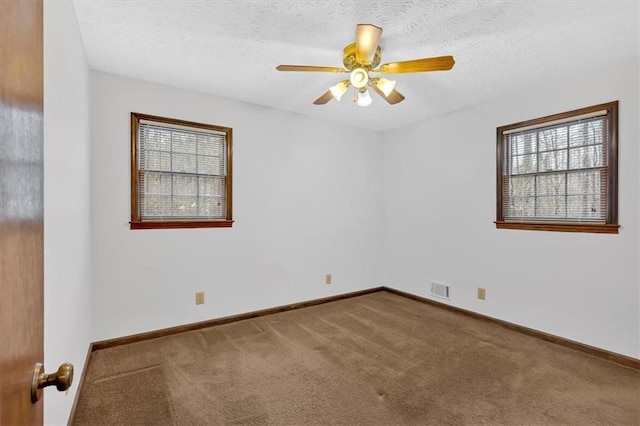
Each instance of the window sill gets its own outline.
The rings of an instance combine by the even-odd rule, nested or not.
[[[204,221],[184,220],[174,220],[172,221],[135,221],[130,222],[130,229],[174,229],[197,228],[230,228],[233,224],[233,220]]]
[[[563,223],[555,222],[515,222],[495,221],[497,229],[533,230],[540,231],[571,232],[597,233],[618,234],[619,225],[591,223],[573,223],[567,222]]]

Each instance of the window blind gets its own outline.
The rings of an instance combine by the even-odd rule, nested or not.
[[[139,147],[138,151],[139,183],[139,211],[141,219],[153,220],[174,219],[226,219],[226,135],[222,132],[189,129],[180,126],[162,125],[146,121],[141,121],[138,128]]]
[[[606,111],[601,111],[596,114],[575,118],[573,120],[517,129],[511,129],[503,134],[505,141],[505,151],[503,178],[503,211],[505,220],[520,220],[582,222],[605,222],[607,215],[607,120]]]

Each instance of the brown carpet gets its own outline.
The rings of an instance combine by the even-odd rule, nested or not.
[[[122,424],[173,425],[263,424],[276,425],[331,424],[358,425],[481,425],[640,425],[640,372],[595,357],[386,292],[378,292],[364,296],[94,352],[89,363],[83,391],[79,398],[74,425]]]

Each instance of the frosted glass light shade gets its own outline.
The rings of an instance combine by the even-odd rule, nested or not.
[[[330,88],[331,93],[336,100],[340,101],[341,97],[346,93],[347,89],[347,85],[345,82],[341,82]]]
[[[370,93],[366,90],[362,91],[364,92],[358,92],[358,96],[357,103],[358,106],[368,106],[372,103],[372,99],[369,94]]]
[[[375,86],[383,92],[385,96],[389,96],[394,89],[396,84],[396,82],[385,78],[379,78],[375,79]]]

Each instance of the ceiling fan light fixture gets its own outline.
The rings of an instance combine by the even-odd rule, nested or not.
[[[376,78],[373,82],[378,89],[384,93],[385,97],[387,97],[391,94],[395,87],[396,83],[396,81],[385,79],[387,78]]]
[[[369,106],[372,102],[372,98],[369,94],[368,90],[364,89],[364,90],[358,92],[357,99],[357,105],[363,107]]]
[[[451,70],[456,62],[452,55],[432,57],[380,64],[381,60],[381,48],[379,44],[382,28],[369,24],[358,24],[356,28],[356,41],[349,44],[343,49],[342,61],[345,67],[340,67],[305,65],[280,65],[276,66],[276,71],[296,71],[309,72],[342,73],[349,74],[348,78],[333,86],[312,103],[316,105],[324,105],[333,99],[340,100],[350,86],[354,86],[353,95],[353,102],[361,106],[368,106],[371,102],[371,97],[367,89],[372,89],[391,106],[403,101],[406,97],[395,89],[396,81],[376,77],[377,73],[391,75],[409,73],[416,73]],[[373,76],[368,75],[371,71]]]
[[[351,72],[350,79],[350,83],[355,87],[359,89],[365,87],[368,82],[369,78],[368,73],[364,68],[356,68]]]
[[[341,97],[347,92],[347,80],[345,80],[335,85],[330,88],[331,93],[336,100],[340,101]]]

